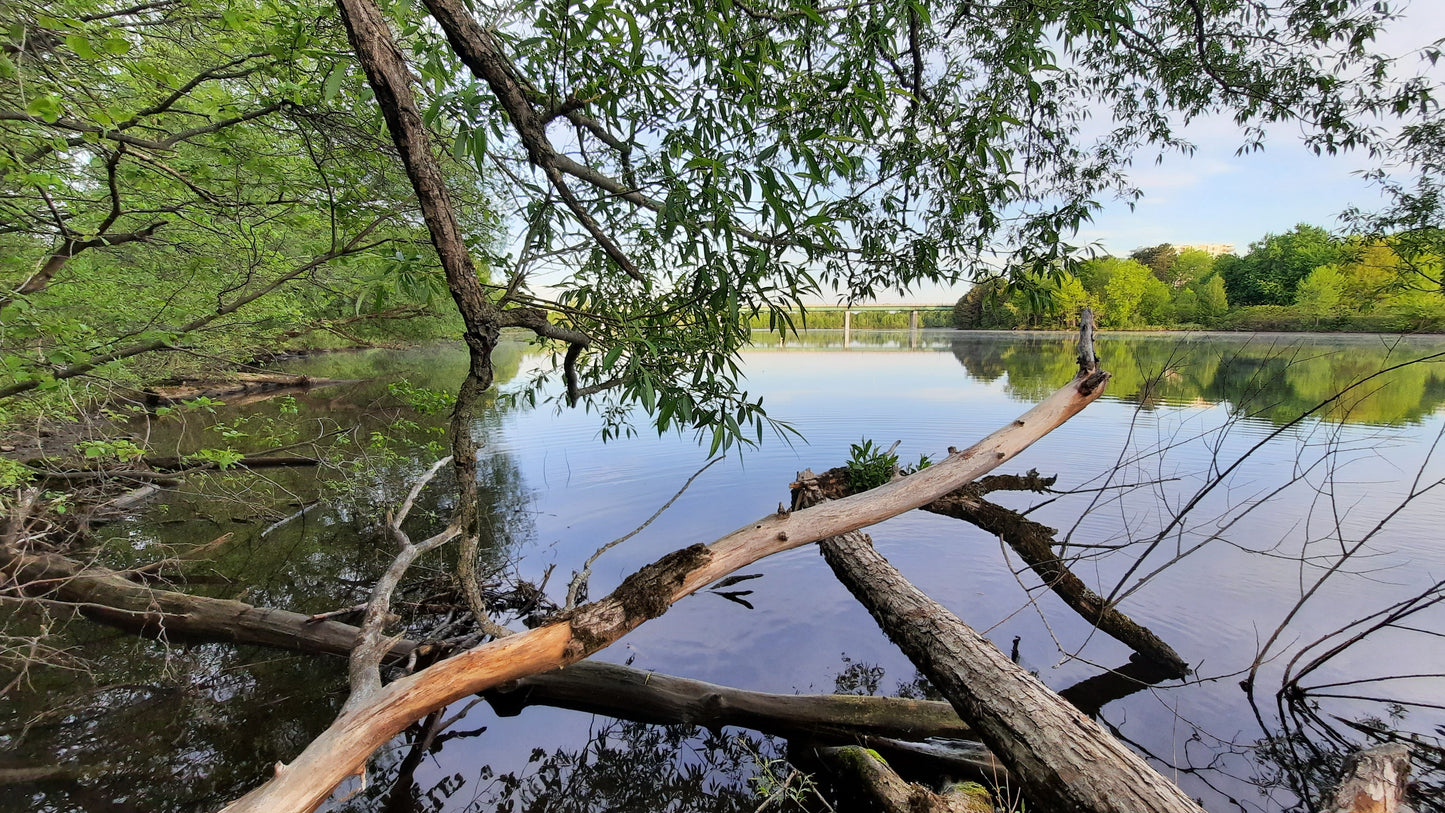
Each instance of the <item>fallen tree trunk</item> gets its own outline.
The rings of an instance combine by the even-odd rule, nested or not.
[[[787,737],[872,735],[894,738],[922,739],[933,737],[968,739],[974,736],[947,702],[850,695],[791,695],[748,691],[601,662],[583,661],[556,672],[531,676],[488,692],[485,696],[500,716],[512,716],[528,705],[546,705],[654,724],[688,724],[712,728],[735,726]]]
[[[1056,531],[1015,512],[984,499],[983,495],[998,489],[1041,491],[1053,482],[1052,478],[1042,478],[1032,473],[1026,476],[994,475],[964,486],[924,506],[923,510],[964,520],[1002,539],[1064,603],[1102,632],[1125,644],[1141,656],[1157,664],[1167,677],[1180,678],[1189,674],[1190,668],[1181,656],[1153,632],[1110,605],[1073,573],[1053,549]],[[814,476],[812,484],[823,499],[834,499],[851,494],[845,468],[835,468]],[[794,483],[795,490],[805,484]]]
[[[73,606],[76,612],[92,621],[150,637],[183,637],[189,639],[259,645],[297,651],[315,651],[346,655],[354,645],[358,628],[332,622],[309,622],[309,616],[284,610],[258,607],[238,601],[189,595],[181,592],[155,589],[127,578],[123,573],[93,565],[87,566],[53,553],[12,554],[0,567],[6,579],[3,590],[17,592],[27,597],[57,601]],[[400,639],[392,645],[391,659],[407,658],[419,649],[417,644]]]
[[[608,597],[577,609],[544,626],[487,643],[384,686],[359,703],[353,703],[289,765],[278,766],[275,777],[226,808],[231,811],[306,811],[316,808],[344,778],[361,772],[369,755],[408,724],[466,695],[579,661],[648,620],[662,614],[675,601],[766,556],[879,522],[934,500],[1005,462],[1099,397],[1106,373],[1081,375],[1015,421],[964,451],[953,453],[939,463],[915,475],[862,494],[799,511],[772,514],[708,545],[697,544],[670,554],[630,576]]]
[[[142,392],[148,404],[156,405],[171,404],[202,397],[219,398],[236,395],[248,395],[246,402],[273,397],[292,392],[300,392],[314,388],[354,382],[349,380],[321,378],[300,375],[277,373],[232,373],[219,380],[176,380],[166,384],[155,385]]]
[[[962,719],[974,726],[981,740],[1023,783],[1021,791],[1031,807],[1049,811],[1084,811],[1098,813],[1202,813],[1197,804],[1089,718],[1067,703],[973,630],[911,584],[875,550],[866,534],[848,533],[823,541],[823,555],[839,578],[870,612],[888,636],[952,703]]]

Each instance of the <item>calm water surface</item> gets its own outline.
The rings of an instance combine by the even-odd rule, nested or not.
[[[1283,676],[1340,640],[1339,629],[1428,590],[1445,576],[1445,498],[1430,487],[1445,471],[1432,454],[1445,395],[1445,366],[1432,359],[1376,376],[1399,363],[1445,352],[1445,341],[1361,337],[1108,335],[1099,344],[1103,365],[1116,374],[1104,398],[1003,469],[1057,474],[1063,496],[995,495],[1061,531],[1080,576],[1166,640],[1198,669],[1194,678],[1141,690],[1105,706],[1101,718],[1213,810],[1288,810],[1297,798],[1278,779],[1335,731],[1361,741],[1361,720],[1432,735],[1445,700],[1439,612],[1428,608],[1341,650],[1301,683],[1319,688],[1313,711],[1330,729],[1274,701]],[[775,509],[799,469],[839,466],[861,439],[898,447],[905,463],[968,445],[1012,419],[1072,376],[1073,341],[1057,335],[860,332],[817,332],[784,345],[764,335],[746,356],[749,392],[762,393],[771,416],[791,423],[805,440],[770,439],[707,470],[667,513],[594,565],[592,596],[602,595],[639,566],[683,545],[711,540]],[[154,559],[157,550],[234,532],[239,539],[199,588],[257,603],[318,612],[357,602],[389,556],[375,529],[378,516],[435,457],[441,418],[400,409],[386,386],[404,378],[421,387],[454,390],[466,365],[461,347],[431,347],[405,352],[325,356],[294,363],[293,371],[367,380],[218,414],[219,421],[269,421],[300,437],[359,425],[364,465],[322,487],[308,473],[281,471],[237,494],[237,478],[190,484],[134,522],[110,526],[106,557],[116,564]],[[8,742],[29,759],[108,763],[103,777],[0,799],[6,809],[193,809],[213,805],[277,759],[286,759],[330,719],[345,687],[341,663],[219,646],[168,647],[92,632],[77,635],[77,648],[102,660],[97,685],[17,736],[16,721],[50,705],[75,678],[47,674],[6,721]],[[504,720],[479,703],[452,727],[452,737],[414,771],[413,810],[490,810],[509,800],[548,809],[753,809],[744,781],[755,766],[717,738],[618,725],[576,713],[534,708]],[[596,414],[497,405],[474,428],[484,440],[483,493],[494,521],[490,560],[535,581],[554,568],[547,590],[560,601],[569,573],[597,547],[636,528],[706,461],[693,439],[647,433],[602,445]],[[748,567],[751,609],[708,593],[697,594],[598,655],[604,660],[745,688],[781,692],[828,691],[861,675],[889,694],[916,674],[810,547]],[[1024,664],[1058,690],[1128,662],[1128,650],[1086,626],[992,537],[958,521],[915,512],[871,529],[877,547],[917,585],[1007,650],[1016,637]],[[387,777],[407,750],[401,744],[382,756],[372,784],[335,809],[388,810]],[[162,442],[192,449],[216,429],[199,416],[156,430]],[[508,347],[500,366],[514,388],[543,362],[521,344]],[[1239,684],[1258,659],[1257,711]],[[130,758],[108,752],[120,730],[138,744]],[[403,437],[401,446],[365,442],[372,432]]]

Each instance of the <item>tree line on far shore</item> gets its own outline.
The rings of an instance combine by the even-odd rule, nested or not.
[[[988,280],[976,285],[954,305],[953,326],[965,329],[1073,328],[1083,307],[1093,308],[1103,327],[1245,330],[1300,330],[1389,332],[1445,332],[1445,298],[1442,294],[1440,258],[1418,249],[1409,237],[1336,237],[1319,227],[1301,224],[1286,233],[1268,235],[1250,245],[1245,255],[1212,255],[1206,251],[1163,244],[1136,249],[1128,258],[1104,257],[1083,261],[1073,270],[1037,274],[1025,283]]]

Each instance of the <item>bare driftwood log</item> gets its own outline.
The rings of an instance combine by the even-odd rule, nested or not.
[[[1071,608],[1101,631],[1128,646],[1141,656],[1159,665],[1167,677],[1184,677],[1190,670],[1187,663],[1166,643],[1150,630],[1108,604],[1073,573],[1053,549],[1056,531],[985,499],[983,495],[998,490],[1018,490],[1041,491],[1055,481],[1032,473],[1025,475],[993,475],[968,484],[924,506],[923,510],[964,520],[998,536],[1014,550],[1043,582]],[[852,493],[844,468],[839,467],[814,476],[820,497],[832,499]],[[793,484],[795,491],[805,485],[801,482]]]
[[[1077,413],[1100,394],[1101,373],[1076,379],[1007,426],[964,451],[954,453],[925,471],[868,492],[805,510],[769,515],[708,545],[697,544],[671,553],[627,578],[610,596],[564,615],[553,623],[484,644],[372,691],[365,702],[354,703],[290,765],[278,767],[277,776],[227,808],[233,811],[307,811],[320,804],[343,779],[359,772],[372,751],[415,720],[466,695],[573,663],[608,645],[638,625],[665,612],[673,602],[764,557],[876,523],[925,504],[992,470]]]
[[[1332,805],[1328,809],[1329,813],[1394,813],[1406,810],[1402,803],[1411,773],[1411,759],[1408,747],[1399,743],[1389,743],[1352,753],[1345,761],[1341,785],[1335,792]]]
[[[1042,810],[1124,813],[1201,813],[1201,808],[1178,788],[1154,771],[1143,759],[1119,743],[1100,726],[1059,697],[941,605],[918,590],[878,553],[865,533],[850,532],[826,540],[820,545],[825,559],[848,589],[868,608],[888,636],[954,706],[961,718],[973,726],[982,742],[1024,783],[1021,791],[1030,804]]]
[[[859,746],[811,748],[811,756],[823,765],[835,782],[845,782],[862,790],[862,794],[886,813],[991,813],[995,810],[988,792],[979,786],[974,786],[978,792],[962,788],[940,793],[904,779],[876,752]],[[790,748],[790,758],[795,754]]]

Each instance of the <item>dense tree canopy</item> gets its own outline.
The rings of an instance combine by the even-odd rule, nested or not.
[[[176,346],[245,356],[305,331],[367,315],[417,316],[446,289],[427,267],[427,236],[407,220],[412,193],[379,132],[380,116],[347,75],[352,61],[330,7],[296,3],[222,7],[168,0],[134,5],[77,0],[63,3],[9,3],[0,12],[7,31],[0,60],[0,220],[3,338],[0,350],[9,378],[0,388],[5,396],[84,373],[111,360]],[[469,202],[462,208],[478,241],[490,239],[489,210]],[[458,180],[478,196],[476,171],[457,166]]]
[[[1300,223],[1295,229],[1280,235],[1267,235],[1250,246],[1250,251],[1238,263],[1231,266],[1224,277],[1230,301],[1238,305],[1287,305],[1293,302],[1297,286],[1314,268],[1335,262],[1341,257],[1339,244],[1325,229]]]
[[[686,7],[646,0],[480,6],[472,14],[452,0],[430,0],[424,9],[397,3],[384,10],[416,81],[417,104],[455,195],[493,194],[501,223],[511,225],[508,278],[493,291],[501,310],[540,308],[571,348],[566,368],[617,429],[625,426],[624,404],[640,403],[661,426],[724,426],[723,443],[763,424],[763,412],[739,389],[731,359],[756,313],[787,323],[785,307],[818,295],[862,299],[927,279],[1061,273],[1073,231],[1109,196],[1132,195],[1127,168],[1140,152],[1187,148],[1187,124],[1201,114],[1234,115],[1244,149],[1259,147],[1270,122],[1296,121],[1311,149],[1389,152],[1394,145],[1371,121],[1385,114],[1408,125],[1403,175],[1434,172],[1431,87],[1369,48],[1389,9],[1367,5],[1216,3],[921,3],[698,2]],[[74,0],[61,6],[10,5],[4,65],[4,232],[15,248],[8,266],[7,324],[12,373],[36,383],[115,356],[118,348],[163,346],[199,317],[209,329],[213,314],[283,279],[327,277],[311,294],[332,309],[365,299],[374,309],[436,290],[438,278],[414,243],[361,271],[339,272],[338,255],[369,252],[415,225],[394,159],[376,145],[376,111],[331,8],[290,2],[217,6],[165,1],[132,7],[100,0]],[[175,255],[144,259],[172,276],[144,286],[154,297],[122,326],[61,325],[65,299],[48,295],[55,279],[98,281],[106,274],[74,265],[85,255],[153,254],[163,244]],[[485,211],[457,204],[477,265],[490,265]],[[1286,301],[1308,267],[1248,300]],[[62,352],[35,348],[37,334],[77,336]],[[500,323],[539,325],[533,315],[500,318]],[[161,329],[126,343],[114,334]],[[315,319],[316,302],[288,316]]]

